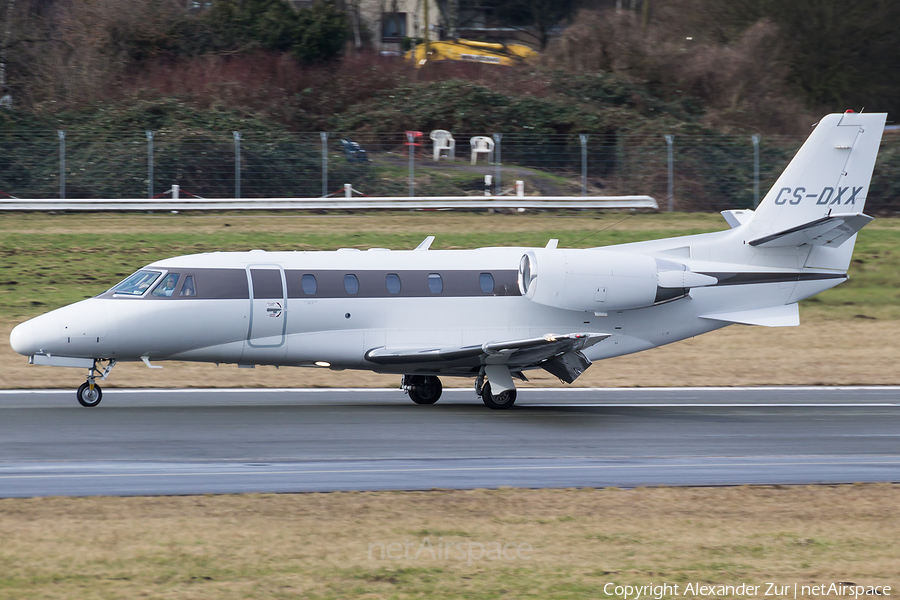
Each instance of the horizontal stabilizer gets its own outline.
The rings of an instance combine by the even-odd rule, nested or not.
[[[749,241],[749,245],[761,247],[798,247],[804,245],[837,247],[848,240],[874,218],[861,213],[855,214],[831,215],[776,233]]]
[[[731,323],[772,327],[786,327],[799,325],[799,310],[797,302],[791,304],[739,311],[724,312],[701,315],[698,317],[707,319]]]

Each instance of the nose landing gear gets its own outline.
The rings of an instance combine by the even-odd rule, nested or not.
[[[94,377],[89,377],[89,380],[81,385],[77,391],[77,398],[79,403],[85,407],[94,407],[98,405],[102,398],[102,391],[99,385],[93,382]]]
[[[97,373],[101,368],[100,364],[102,359],[96,359],[94,365],[90,369],[86,382],[79,387],[76,393],[78,401],[83,407],[94,407],[98,405],[102,399],[102,389],[96,382]],[[99,380],[105,380],[116,363],[116,359],[110,359],[103,369]]]

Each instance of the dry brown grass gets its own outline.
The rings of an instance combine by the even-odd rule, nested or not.
[[[50,498],[0,500],[0,598],[244,598],[325,597],[566,598],[601,597],[604,583],[696,582],[734,584],[852,581],[863,585],[897,585],[900,559],[900,486],[882,484],[833,487],[666,488],[629,490],[497,490],[79,499]],[[534,548],[528,560],[484,560],[436,559],[424,552],[419,558],[382,559],[377,545],[369,560],[369,544],[411,543],[411,557],[426,537],[433,543],[528,543]]]
[[[765,385],[900,385],[900,322],[864,319],[835,320],[812,317],[796,328],[771,328],[735,326],[649,351],[602,361],[594,365],[574,383],[576,387],[732,386]],[[238,370],[237,366],[171,362],[161,370],[150,370],[140,363],[124,363],[117,366],[103,387],[397,387],[400,377],[366,372],[264,367]],[[27,359],[13,352],[6,342],[13,323],[0,327],[0,388],[75,388],[84,378],[83,370],[33,366],[27,364]],[[554,387],[562,384],[554,377],[540,370],[527,373],[531,382],[520,387]],[[444,378],[445,387],[471,387],[472,379]]]

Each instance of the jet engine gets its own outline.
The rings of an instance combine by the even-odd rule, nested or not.
[[[518,279],[521,294],[530,300],[543,305],[572,310],[592,312],[603,312],[643,308],[684,297],[688,294],[690,288],[716,284],[716,278],[688,271],[685,265],[644,255],[597,249],[584,249],[564,250],[547,248],[528,251],[520,260]]]

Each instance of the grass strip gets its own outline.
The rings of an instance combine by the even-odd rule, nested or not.
[[[686,583],[764,586],[753,597],[765,597],[766,581],[783,585],[846,582],[897,587],[900,561],[900,485],[878,484],[846,486],[533,490],[513,489],[454,491],[110,498],[41,498],[0,500],[0,598],[112,598],[153,597],[228,600],[242,598],[542,598],[605,598],[604,585],[680,584],[682,593],[663,597],[693,597],[683,593]],[[495,542],[506,548],[506,555],[488,554]]]

